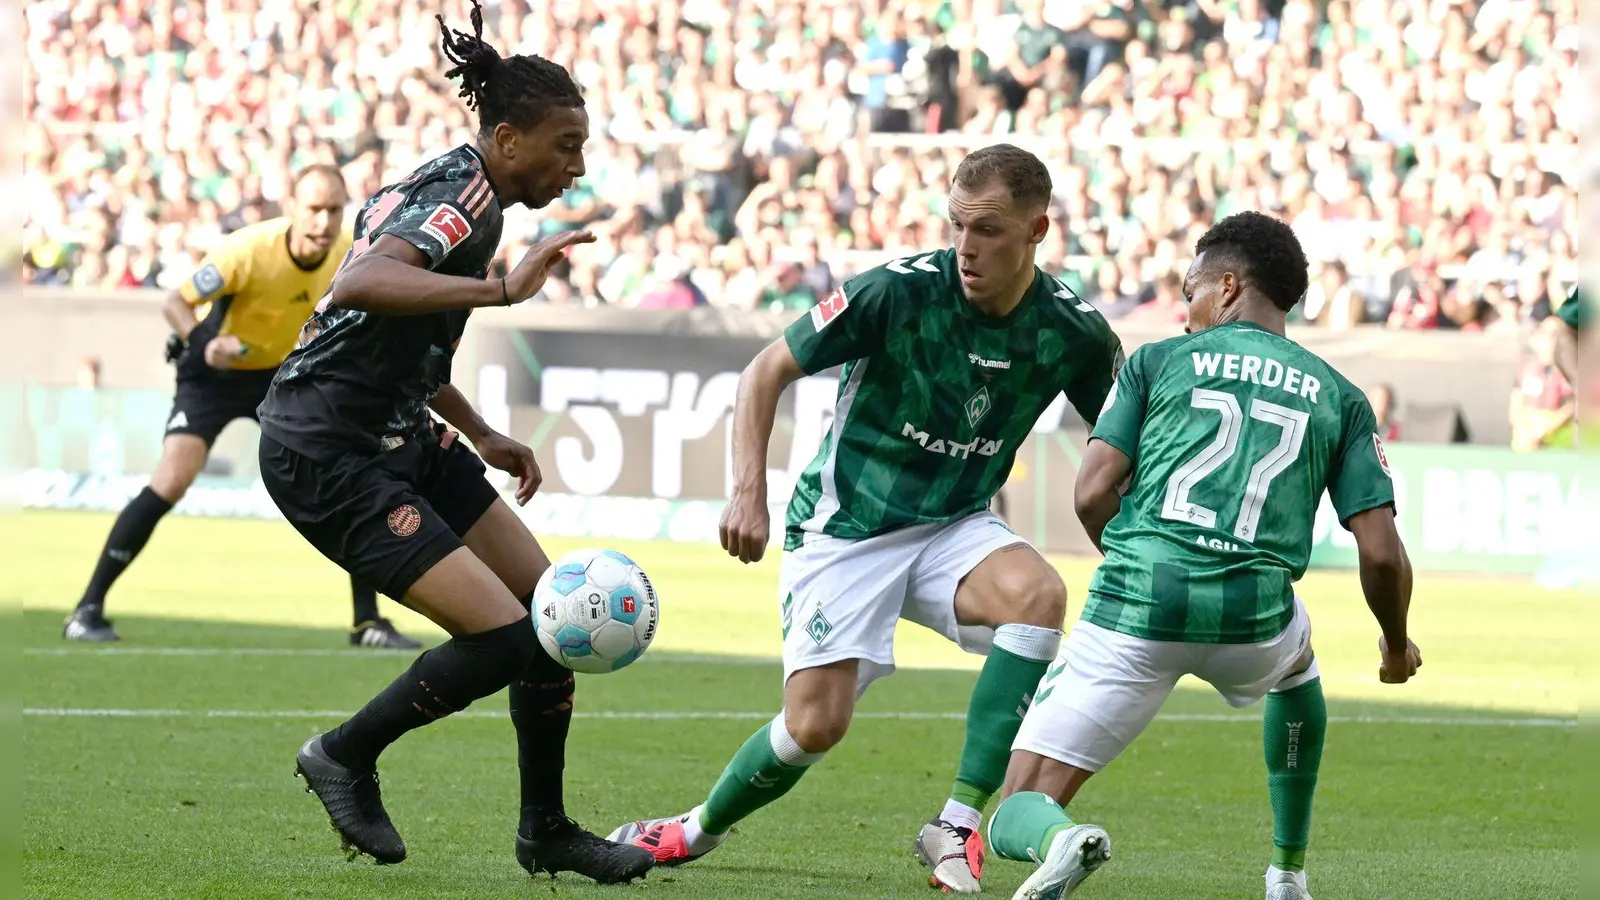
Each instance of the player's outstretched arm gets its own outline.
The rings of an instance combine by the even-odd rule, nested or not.
[[[728,553],[747,563],[761,560],[770,534],[770,518],[767,506],[767,457],[778,401],[784,389],[805,374],[784,338],[780,338],[763,350],[741,373],[734,409],[733,440],[733,490],[719,527],[720,542]]]
[[[1357,544],[1361,585],[1368,605],[1381,628],[1380,649],[1382,660],[1379,673],[1380,680],[1386,683],[1405,683],[1421,665],[1420,650],[1408,639],[1407,622],[1413,582],[1412,568],[1398,530],[1392,506],[1381,506],[1352,515],[1347,524]]]
[[[340,307],[387,315],[412,315],[511,304],[533,297],[543,285],[550,269],[569,245],[594,241],[591,232],[579,231],[557,234],[532,246],[519,264],[505,278],[488,280],[437,273],[429,270],[429,259],[422,249],[395,235],[383,235],[361,254],[353,258],[336,277],[332,285],[331,302]]]
[[[1133,462],[1125,453],[1103,440],[1091,438],[1087,445],[1075,486],[1074,497],[1075,511],[1096,549],[1103,551],[1101,540],[1104,530],[1119,510],[1122,491],[1133,470]]]

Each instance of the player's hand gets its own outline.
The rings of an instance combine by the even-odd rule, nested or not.
[[[514,496],[519,506],[525,505],[533,496],[542,482],[542,476],[532,450],[527,446],[501,434],[493,433],[475,444],[477,451],[486,464],[517,477],[518,483]]]
[[[763,485],[761,489],[747,490],[736,487],[722,515],[719,525],[719,534],[722,547],[732,556],[745,563],[757,562],[763,557],[770,534],[770,518]]]
[[[510,303],[518,303],[533,297],[542,288],[552,267],[563,258],[565,249],[578,243],[591,243],[596,240],[595,235],[586,229],[561,233],[540,241],[532,246],[515,268],[504,277],[506,296]]]
[[[1415,674],[1422,664],[1422,659],[1418,647],[1408,638],[1404,650],[1392,651],[1385,638],[1380,637],[1379,648],[1382,659],[1379,671],[1380,683],[1402,684]]]
[[[222,335],[209,340],[204,349],[204,359],[207,365],[213,368],[222,370],[231,369],[235,362],[244,354],[244,346],[238,337],[233,335]]]

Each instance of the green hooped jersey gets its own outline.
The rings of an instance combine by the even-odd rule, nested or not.
[[[842,365],[833,423],[814,459],[800,477],[788,508],[785,547],[793,550],[808,532],[848,538],[862,538],[921,523],[946,522],[986,507],[1006,480],[1018,448],[1044,410],[1062,393],[1092,426],[1122,362],[1121,343],[1101,315],[1055,279],[1039,271],[1019,306],[1003,318],[986,317],[963,297],[953,249],[893,261],[854,277],[786,329],[786,344],[808,375]]]
[[[1370,404],[1362,393],[1323,360],[1292,341],[1248,323],[1233,323],[1140,347],[1128,361],[1092,435],[1128,455],[1134,465],[1132,483],[1101,539],[1106,558],[1092,580],[1083,618],[1102,627],[1153,640],[1204,643],[1248,643],[1273,638],[1287,626],[1293,614],[1292,584],[1304,574],[1312,546],[1315,515],[1326,490],[1341,523],[1363,511],[1395,503],[1392,481]]]

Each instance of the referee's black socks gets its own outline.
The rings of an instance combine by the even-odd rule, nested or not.
[[[457,636],[419,655],[408,670],[348,720],[323,736],[322,748],[335,762],[362,771],[372,771],[381,752],[405,733],[466,708],[470,704],[503,688],[541,652],[533,625],[527,616],[517,621],[485,632]]]
[[[161,519],[171,510],[173,505],[146,486],[120,513],[109,534],[88,586],[78,605],[79,608],[104,606],[106,596],[114,583],[143,549]]]
[[[377,600],[377,593],[372,587],[365,585],[352,576],[351,580],[353,611],[353,627],[359,627],[366,623],[375,621],[378,617]]]

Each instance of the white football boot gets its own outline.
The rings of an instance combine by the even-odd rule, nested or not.
[[[924,865],[931,869],[930,884],[948,893],[981,893],[980,881],[985,861],[985,847],[981,834],[968,828],[957,826],[940,819],[935,819],[924,826],[914,844],[914,850]]]
[[[1065,900],[1080,883],[1109,860],[1111,855],[1111,842],[1105,830],[1096,825],[1077,825],[1056,835],[1038,867],[1013,895],[1013,900]]]
[[[1266,895],[1266,900],[1312,900],[1311,896],[1305,886],[1303,873],[1294,873],[1281,871],[1267,876]]]

